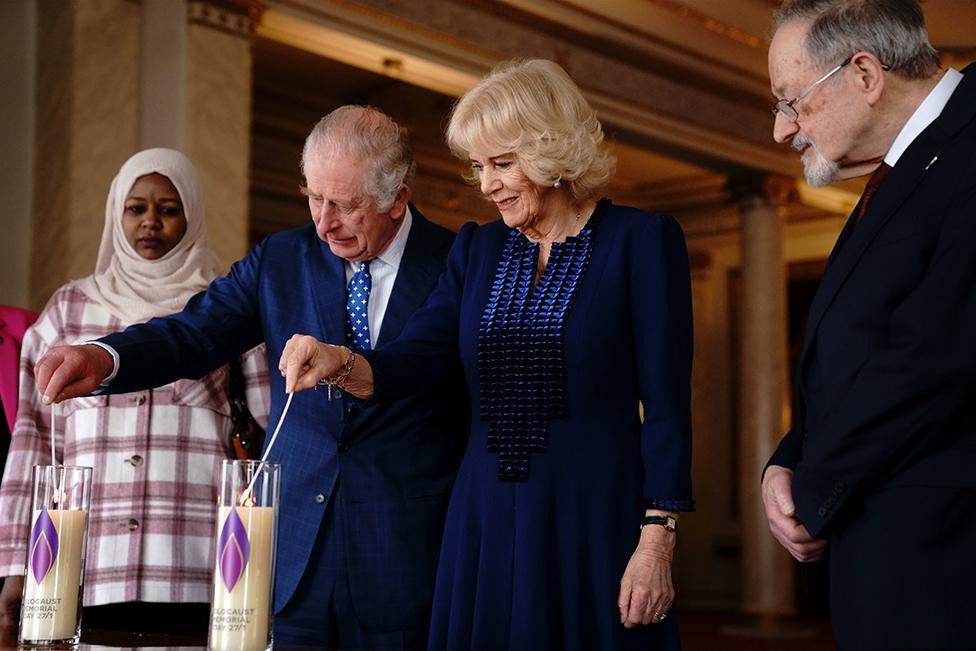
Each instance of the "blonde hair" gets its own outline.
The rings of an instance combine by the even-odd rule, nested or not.
[[[591,198],[609,181],[616,161],[606,148],[602,127],[593,110],[576,85],[564,70],[554,62],[542,59],[516,60],[501,64],[458,100],[453,108],[446,132],[447,143],[457,157],[465,160],[472,150],[513,152],[526,176],[538,185],[553,185],[558,182],[567,182],[575,201],[583,201]]]

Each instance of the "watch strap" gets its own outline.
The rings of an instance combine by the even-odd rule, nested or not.
[[[677,531],[677,521],[674,517],[668,516],[651,515],[647,516],[644,516],[640,526],[641,530],[644,526],[651,525],[659,525],[665,527],[668,531],[675,532]]]

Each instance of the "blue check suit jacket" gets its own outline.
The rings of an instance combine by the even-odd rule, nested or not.
[[[282,464],[282,488],[278,531],[275,612],[279,612],[292,597],[312,553],[323,517],[332,502],[341,499],[345,558],[354,607],[365,626],[383,630],[427,627],[435,573],[447,501],[466,440],[469,419],[463,377],[459,368],[438,378],[434,388],[400,401],[371,405],[347,415],[340,400],[329,401],[325,390],[297,393],[269,460]],[[271,386],[270,423],[276,423],[287,398],[277,364],[286,341],[297,332],[328,342],[343,343],[345,335],[345,272],[342,259],[334,255],[310,225],[270,236],[207,289],[190,300],[182,312],[141,324],[102,339],[120,353],[120,370],[110,389],[118,393],[161,385],[181,377],[198,378],[263,341],[267,343]],[[411,314],[423,304],[441,274],[454,234],[425,220],[412,206],[413,223],[376,346],[380,349],[396,337]]]

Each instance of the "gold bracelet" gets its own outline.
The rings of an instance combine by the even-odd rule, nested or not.
[[[341,369],[335,375],[324,378],[319,383],[328,386],[328,399],[332,400],[332,388],[340,389],[344,389],[345,384],[351,374],[355,364],[356,355],[349,349],[343,346],[335,346],[347,351],[348,355]]]

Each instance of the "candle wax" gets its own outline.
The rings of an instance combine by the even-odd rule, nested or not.
[[[50,509],[45,511],[38,510],[33,513],[32,526],[36,526],[41,513],[47,513],[56,531],[56,541],[40,540],[37,544],[44,546],[37,551],[43,554],[43,563],[38,564],[39,570],[44,570],[42,580],[38,582],[32,567],[31,556],[34,550],[28,549],[27,569],[21,616],[20,640],[24,641],[67,640],[74,638],[77,634],[79,619],[78,609],[81,590],[86,512],[78,510],[62,510]],[[51,560],[50,552],[56,544],[56,556]]]
[[[257,651],[268,648],[270,615],[269,602],[272,586],[272,544],[274,529],[273,507],[236,506],[218,508],[217,542],[209,648],[221,651]],[[229,518],[232,507],[236,512],[237,518]]]

